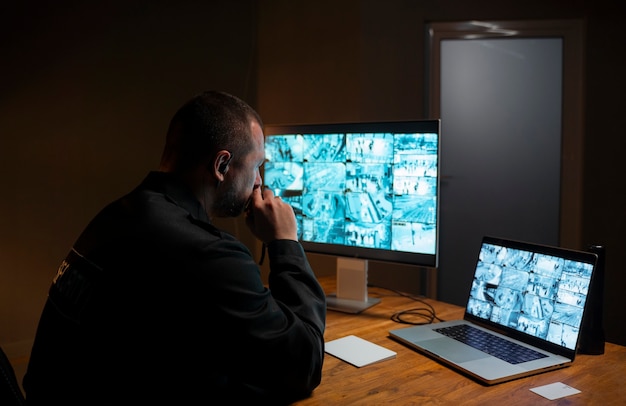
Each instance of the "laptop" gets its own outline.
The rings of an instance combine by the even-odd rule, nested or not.
[[[485,236],[481,243],[467,300],[463,319],[389,330],[390,337],[439,361],[487,385],[495,384],[568,366],[574,361],[593,273],[598,257],[594,253]]]

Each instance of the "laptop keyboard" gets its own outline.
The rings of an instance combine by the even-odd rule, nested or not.
[[[462,324],[448,327],[433,329],[435,331],[503,360],[512,364],[517,364],[546,357],[546,355],[499,337],[477,328],[467,325]]]

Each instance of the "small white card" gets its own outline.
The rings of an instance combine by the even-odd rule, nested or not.
[[[582,392],[565,384],[560,382],[554,383],[530,389],[532,391],[550,400],[554,400],[559,398],[576,394]]]
[[[357,367],[360,367],[388,359],[395,358],[397,353],[381,346],[353,335],[349,335],[335,340],[330,341],[325,344],[325,352],[343,360]]]

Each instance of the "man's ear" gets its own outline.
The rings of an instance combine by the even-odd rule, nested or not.
[[[226,150],[225,150],[218,152],[218,153],[214,163],[216,169],[219,174],[224,175],[226,174],[229,168],[229,164],[232,158],[232,153]]]

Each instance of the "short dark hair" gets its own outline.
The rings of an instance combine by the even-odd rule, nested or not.
[[[216,152],[223,149],[229,150],[236,157],[245,156],[252,148],[250,128],[250,123],[256,121],[262,127],[262,120],[256,111],[244,101],[230,94],[224,92],[211,90],[202,93],[192,98],[179,109],[170,121],[161,162],[166,164],[171,168],[177,171],[185,171],[196,167],[209,161]]]

